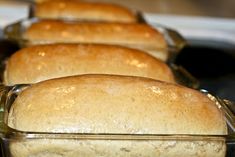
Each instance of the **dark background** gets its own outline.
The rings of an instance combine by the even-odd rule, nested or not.
[[[183,66],[185,68],[195,77],[200,81],[200,87],[209,91],[213,94],[217,95],[223,98],[235,101],[235,45],[228,44],[221,41],[195,41],[191,40],[188,45],[184,48],[177,58],[176,63]]]

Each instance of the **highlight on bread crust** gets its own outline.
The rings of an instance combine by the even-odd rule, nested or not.
[[[178,85],[141,77],[109,75],[80,75],[54,79],[41,82],[33,85],[24,90],[16,99],[10,110],[8,120],[8,125],[13,128],[24,131],[54,132],[69,133],[116,133],[139,134],[176,134],[209,135],[223,135],[227,133],[226,124],[224,116],[217,107],[215,103],[206,96],[195,90]]]
[[[106,3],[98,2],[86,2],[82,1],[54,0],[52,1],[47,1],[40,3],[36,4],[35,9],[35,16],[40,18],[53,19],[68,19],[81,20],[96,21],[117,22],[136,22],[137,20],[136,15],[133,13],[128,9],[122,6],[115,4]]]
[[[105,44],[120,45],[143,50],[155,57],[159,58],[164,61],[167,60],[168,54],[167,49],[167,45],[163,35],[158,31],[146,24],[128,23],[115,23],[93,22],[69,22],[54,20],[44,20],[32,24],[26,31],[24,34],[24,39],[29,40],[33,44],[58,43],[58,42],[69,43],[98,43]]]
[[[119,46],[92,44],[51,44],[49,45],[38,45],[21,49],[15,53],[9,58],[5,71],[4,83],[8,85],[29,83],[33,83],[53,78],[75,75],[82,74],[96,73],[105,74],[114,74],[147,77],[169,82],[175,82],[174,77],[169,67],[163,62],[141,51]]]
[[[216,106],[216,104],[204,95],[197,91],[176,85],[145,78],[107,75],[83,75],[44,81],[33,85],[24,90],[16,99],[10,110],[8,122],[9,126],[16,129],[26,131],[53,132],[76,133],[90,133],[145,134],[165,134],[218,135],[223,135],[227,133],[226,128],[226,124],[222,114]],[[226,150],[226,146],[223,140],[183,140],[179,139],[175,140],[165,140],[163,136],[163,139],[150,140],[103,140],[81,139],[33,139],[9,143],[13,156],[55,156],[59,155],[72,157],[93,156],[100,154],[103,156],[145,156],[155,157],[156,155],[169,157],[176,156],[189,156],[224,157]]]
[[[61,1],[59,0],[34,0],[35,2],[36,3],[40,3],[48,1]],[[60,0],[63,1],[81,1],[79,0]]]

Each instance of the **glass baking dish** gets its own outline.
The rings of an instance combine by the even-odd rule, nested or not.
[[[176,65],[171,63],[172,64],[168,64],[168,65],[172,72],[174,76],[175,80],[177,83],[190,88],[198,89],[200,85],[199,81],[194,77],[185,69],[181,66]],[[4,79],[4,72],[7,61],[7,60],[9,57],[10,56],[6,56],[2,58],[0,58],[0,83],[3,83]]]
[[[133,12],[136,17],[137,21],[135,22],[140,23],[147,23],[141,12],[136,10],[131,9],[127,8],[132,12]],[[35,16],[35,13],[36,5],[37,4],[33,3],[29,5],[29,9],[28,18],[37,18],[37,16]],[[52,18],[50,19],[55,19],[68,20],[72,20],[77,18],[73,18],[69,17],[67,18],[63,18],[59,17],[61,18]],[[84,21],[88,21],[92,22],[92,20],[81,20]],[[105,22],[104,20],[103,22]]]
[[[171,69],[172,73],[173,71],[174,77],[175,79],[178,84],[191,88],[198,89],[200,86],[200,82],[185,69],[184,67],[174,64],[170,63],[172,64],[168,64]]]
[[[0,132],[3,154],[4,157],[24,157],[28,156],[33,157],[45,156],[58,157],[65,156],[70,157],[74,156],[81,157],[98,157],[125,156],[132,157],[130,156],[167,157],[185,157],[189,156],[196,157],[235,157],[235,108],[231,102],[220,99],[211,95],[202,89],[202,92],[215,102],[219,109],[224,113],[228,126],[228,135],[198,135],[170,134],[166,135],[160,134],[102,134],[66,133],[54,133],[32,132],[25,132],[13,129],[7,126],[8,113],[12,104],[19,93],[30,85],[15,85],[17,86],[8,87],[0,86],[0,92],[1,96],[0,121],[1,127]]]
[[[12,24],[5,27],[4,30],[4,38],[15,41],[19,44],[20,47],[23,47],[35,44],[45,44],[45,42],[43,43],[34,43],[24,39],[23,35],[27,28],[33,23],[40,21],[40,19],[36,18],[32,18],[28,19],[25,19]],[[186,40],[177,32],[171,29],[165,27],[159,24],[160,25],[155,28],[156,29],[163,34],[168,46],[166,50],[159,49],[159,51],[165,51],[169,52],[167,62],[172,63],[173,63],[177,55],[180,51],[186,44]],[[69,23],[74,22],[78,22],[80,21],[66,20],[62,20]],[[144,22],[144,20],[142,17],[142,21]]]
[[[174,52],[179,52],[185,43],[184,39],[177,35],[177,32],[173,32],[168,29],[164,30],[163,28],[162,31],[167,31],[167,39],[169,39],[168,43],[173,43],[170,45],[174,45],[174,42],[175,46],[169,46],[170,49],[171,47],[172,54],[169,59],[169,60],[168,64],[172,71],[175,77],[177,83],[192,88],[198,88],[199,86],[199,81],[195,78],[182,67],[176,65],[172,63],[177,53]],[[33,22],[35,22],[39,20],[35,18],[32,18],[34,19],[20,21],[5,28],[5,35],[9,42],[16,43],[20,44],[22,48],[23,47],[26,46],[28,41],[21,38],[22,34],[29,25]],[[5,67],[6,61],[9,56],[6,57],[1,59],[0,62],[0,82],[3,82],[3,75]],[[20,45],[15,45],[16,48]],[[178,45],[179,46],[178,48],[174,47],[177,46]],[[182,46],[180,49],[180,45]],[[176,44],[178,42],[179,44]]]
[[[198,89],[200,85],[200,82],[193,76],[184,68],[175,64],[171,63],[172,64],[168,64],[168,65],[172,72],[174,76],[175,80],[177,83],[190,88]],[[6,54],[4,55],[5,56],[0,57],[0,83],[3,83],[4,79],[4,74],[5,68],[7,61],[7,60],[11,54],[15,53],[9,50],[11,52]],[[8,51],[8,46],[10,46],[14,47],[14,52],[17,49],[13,43],[10,44],[6,42],[5,46]]]

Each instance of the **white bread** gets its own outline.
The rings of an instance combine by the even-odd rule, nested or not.
[[[219,110],[214,102],[200,92],[177,85],[144,78],[106,75],[84,75],[44,81],[33,85],[25,90],[17,97],[10,110],[8,121],[8,125],[13,128],[24,131],[54,132],[75,133],[113,133],[136,134],[171,134],[214,135],[223,135],[227,134],[226,123],[222,113]],[[224,157],[226,149],[224,140],[182,140],[178,139],[171,141],[164,140],[136,141],[84,140],[69,140],[61,139],[57,140],[49,139],[39,139],[20,142],[12,142],[10,145],[12,155],[21,157],[30,156],[36,157],[43,156],[67,156],[72,157],[79,156],[86,156],[90,157],[100,155],[105,157],[112,156],[148,156],[153,157],[157,156],[172,157],[189,156],[196,157],[200,156],[207,157]]]
[[[146,24],[128,23],[115,23],[93,22],[78,22],[80,23],[72,22],[67,22],[52,20],[44,20],[32,24],[26,31],[22,37],[27,40],[32,44],[59,43],[57,42],[70,43],[96,43],[105,44],[120,45],[139,49],[145,51],[150,54],[165,61],[168,59],[167,45],[163,35],[158,31],[154,29],[150,26]]]
[[[5,70],[4,84],[9,85],[30,83],[34,83],[53,78],[82,74],[96,73],[105,74],[114,74],[136,76],[147,77],[169,82],[175,82],[174,77],[169,67],[163,62],[141,51],[118,46],[109,45],[85,44],[53,44],[49,45],[38,45],[21,49],[13,54],[8,60]]]
[[[54,0],[52,1],[46,1],[35,5],[35,16],[40,18],[53,19],[66,19],[81,20],[96,21],[117,22],[135,22],[137,21],[137,17],[128,9],[122,6],[115,4],[96,2],[73,1],[63,0]]]

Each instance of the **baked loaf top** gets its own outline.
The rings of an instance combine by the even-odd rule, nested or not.
[[[115,22],[136,22],[137,20],[136,16],[129,10],[126,8],[120,5],[107,3],[93,2],[72,1],[64,0],[54,0],[52,1],[47,1],[40,3],[36,4],[35,11],[35,16],[41,18],[49,18],[56,19],[60,18],[82,20],[100,21]]]
[[[162,34],[150,26],[146,24],[126,23],[114,23],[92,22],[68,22],[56,20],[44,20],[33,24],[26,30],[24,38],[36,42],[86,42],[105,43],[116,44],[133,45],[137,45],[151,48],[166,49],[166,43]]]
[[[221,135],[227,133],[226,124],[223,115],[217,107],[216,104],[207,97],[199,92],[182,86],[177,85],[145,78],[121,76],[101,75],[85,75],[81,76],[76,76],[44,81],[27,88],[17,97],[10,110],[8,121],[8,125],[13,128],[24,131],[58,132],[75,133],[116,133],[139,134],[200,134]]]
[[[67,22],[56,20],[44,20],[32,24],[26,31],[23,36],[23,37],[31,42],[31,44],[57,43],[59,42],[68,43],[96,43],[118,45],[127,46],[129,47],[141,49],[148,52],[153,51],[160,54],[159,58],[166,60],[168,55],[167,50],[167,45],[163,35],[158,31],[146,24],[128,23],[115,23],[93,22]]]
[[[141,51],[118,46],[91,44],[53,44],[49,45],[40,45],[24,48],[18,51],[11,56],[8,61],[5,70],[4,84],[9,85],[27,83],[33,83],[53,78],[82,74],[96,73],[107,74],[114,74],[147,77],[164,81],[170,82],[174,82],[174,77],[169,67],[163,62]]]
[[[37,3],[41,3],[47,1],[52,1],[50,0],[34,0],[36,4]]]

